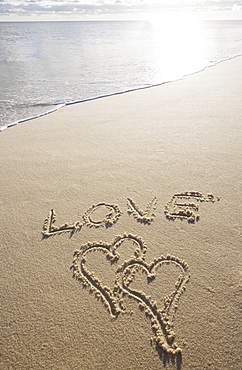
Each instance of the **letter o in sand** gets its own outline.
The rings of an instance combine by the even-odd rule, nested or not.
[[[95,205],[94,205],[88,210],[87,210],[83,216],[84,224],[91,227],[92,226],[97,227],[104,226],[108,227],[113,225],[113,224],[117,222],[117,221],[121,215],[121,211],[117,205],[108,204],[104,203],[99,203]]]

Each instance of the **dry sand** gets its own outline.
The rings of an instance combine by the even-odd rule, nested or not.
[[[242,368],[240,315],[241,293],[241,202],[242,172],[241,150],[242,84],[242,58],[238,57],[181,80],[156,87],[65,107],[57,112],[8,129],[0,134],[1,178],[1,346],[0,369],[139,369],[237,369]],[[147,274],[153,260],[158,259],[153,265],[154,276],[147,280]],[[108,257],[115,257],[115,246],[120,255],[112,263]],[[119,234],[121,245],[113,243]],[[89,249],[79,249],[89,241]],[[117,312],[126,307],[125,315]],[[169,299],[164,306],[164,296]],[[176,335],[174,344],[172,330]]]

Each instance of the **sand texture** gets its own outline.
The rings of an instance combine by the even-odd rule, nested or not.
[[[55,113],[23,123],[2,132],[0,136],[1,176],[0,181],[1,243],[1,335],[0,368],[21,370],[56,369],[66,370],[165,369],[203,370],[210,369],[238,370],[242,368],[241,353],[241,258],[242,120],[242,58],[238,57],[181,80],[155,87],[64,107]]]

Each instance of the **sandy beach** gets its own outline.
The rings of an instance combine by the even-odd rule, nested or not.
[[[129,369],[238,370],[242,367],[241,354],[241,293],[242,287],[241,264],[241,205],[242,171],[241,151],[242,135],[241,123],[242,111],[242,57],[237,57],[180,80],[154,87],[64,107],[56,112],[9,128],[0,134],[1,178],[0,210],[1,214],[1,369],[45,369],[102,370]]]

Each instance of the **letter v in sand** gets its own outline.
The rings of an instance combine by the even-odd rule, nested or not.
[[[128,212],[129,214],[133,214],[134,218],[136,218],[138,222],[144,223],[145,224],[149,224],[154,220],[155,216],[154,212],[156,207],[155,206],[158,198],[154,197],[151,202],[149,202],[145,210],[144,211],[138,207],[136,203],[130,198],[127,198]]]

